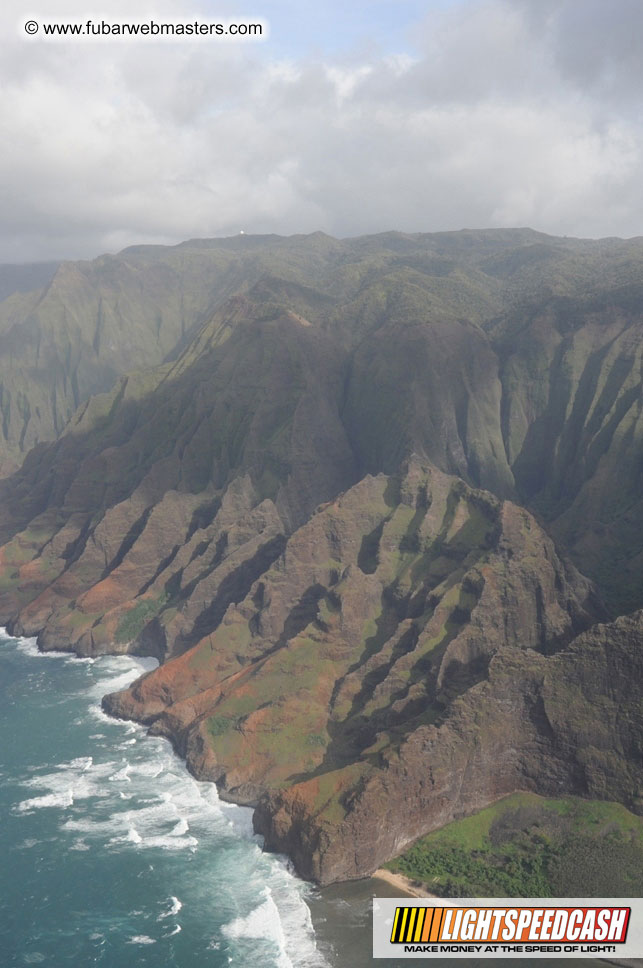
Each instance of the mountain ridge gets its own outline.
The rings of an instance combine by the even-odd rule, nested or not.
[[[133,325],[146,366],[120,374],[114,364],[110,387],[80,403],[56,441],[37,443],[16,473],[0,481],[0,620],[16,633],[38,636],[39,646],[90,655],[129,651],[159,657],[160,669],[105,704],[111,712],[139,719],[172,740],[197,775],[216,780],[224,795],[256,805],[256,823],[270,846],[291,852],[301,873],[323,882],[365,874],[421,833],[516,789],[532,789],[542,773],[549,790],[605,797],[610,790],[639,810],[641,725],[631,693],[641,635],[643,535],[640,483],[643,443],[641,378],[643,240],[563,241],[517,229],[410,236],[394,233],[342,241],[320,236],[208,240],[161,251],[139,246],[81,269],[68,265],[52,284],[67,337],[73,317],[95,337],[98,300],[107,299],[103,335]],[[38,346],[38,325],[14,319],[22,298],[0,304],[0,352],[25,331]],[[381,798],[405,774],[410,780],[395,823],[381,831]],[[150,354],[143,334],[163,300],[163,353]],[[91,367],[81,352],[73,366],[52,369],[71,408],[71,374]],[[595,722],[587,696],[599,681],[606,723]],[[506,704],[517,747],[510,750],[499,712]],[[568,684],[569,716],[554,682],[563,673]],[[469,769],[480,773],[468,794],[463,779]],[[617,678],[610,694],[608,645]],[[127,359],[125,341],[113,353]]]

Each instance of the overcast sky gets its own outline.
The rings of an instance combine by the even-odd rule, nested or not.
[[[592,237],[643,235],[643,0],[325,0],[252,0],[248,5],[229,0],[105,0],[96,15],[79,0],[47,0],[28,8],[22,0],[5,0],[1,14],[0,87],[0,262],[89,257],[136,242],[174,242],[191,237],[256,232],[296,233],[322,230],[339,237],[386,230],[427,231],[493,226],[529,226],[549,233]],[[266,42],[226,44],[204,38],[187,43],[51,42],[24,34],[23,23],[41,15],[49,20],[176,20],[264,19],[272,30]]]

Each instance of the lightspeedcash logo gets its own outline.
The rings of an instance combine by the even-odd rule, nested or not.
[[[643,953],[643,902],[640,898],[616,902],[611,899],[532,899],[525,901],[513,899],[471,899],[448,902],[437,899],[374,899],[373,930],[373,957],[424,957],[431,955],[465,957],[514,957],[524,955],[531,957],[580,957],[614,955],[625,958],[640,957]]]
[[[625,943],[631,908],[625,908],[475,908],[445,907],[428,908],[403,906],[396,909],[390,941],[395,944],[417,942],[464,943],[474,941],[511,944],[520,943],[540,943],[562,942],[570,945],[581,941],[587,943]]]

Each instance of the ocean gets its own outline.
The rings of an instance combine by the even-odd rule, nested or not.
[[[102,695],[124,687],[156,662],[127,656],[80,660],[63,654],[40,655],[33,640],[8,638],[0,636],[0,794],[2,867],[0,901],[0,964],[5,965],[88,966],[220,966],[257,964],[269,968],[322,968],[331,964],[317,946],[307,897],[314,889],[294,876],[286,859],[262,852],[260,840],[252,835],[251,810],[220,802],[214,784],[195,781],[164,739],[148,737],[144,727],[107,718],[100,709]]]
[[[127,656],[80,659],[64,653],[39,653],[34,639],[12,638],[0,632],[0,847],[0,968],[40,964],[48,968],[100,965],[110,968],[228,968],[367,968],[406,965],[408,961],[371,959],[371,903],[373,895],[392,896],[396,890],[373,878],[320,890],[295,877],[287,858],[262,852],[261,840],[252,833],[251,810],[219,801],[215,785],[194,780],[166,740],[148,736],[145,727],[108,718],[101,710],[102,695],[125,687],[156,661]],[[455,962],[438,959],[433,964],[445,968]],[[465,962],[490,968],[495,962]]]

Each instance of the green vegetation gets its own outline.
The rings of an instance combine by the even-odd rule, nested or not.
[[[8,338],[0,356],[0,462],[19,463],[33,445],[65,433],[65,462],[84,469],[72,492],[86,510],[105,509],[130,495],[154,463],[180,455],[180,485],[194,494],[214,484],[223,489],[236,468],[249,472],[260,497],[283,500],[283,487],[299,488],[306,460],[299,443],[308,438],[321,458],[305,470],[306,482],[323,472],[333,481],[324,500],[348,486],[346,443],[358,473],[396,473],[410,453],[424,454],[440,468],[505,497],[516,497],[542,516],[585,573],[597,580],[615,615],[643,604],[639,575],[643,545],[639,475],[643,435],[640,418],[640,334],[636,318],[624,323],[640,296],[641,246],[635,241],[586,244],[515,229],[411,236],[392,233],[341,242],[318,233],[298,238],[196,240],[177,247],[135,247],[120,255],[60,266],[49,288],[0,303],[0,331]],[[455,493],[444,523],[452,551],[493,539],[492,522],[471,509],[469,520],[449,532],[449,518],[459,503]],[[400,548],[402,570],[418,544],[421,507],[409,521],[397,514],[407,531]],[[369,575],[378,567],[378,529],[364,536],[359,565]],[[68,481],[50,491],[35,489],[49,507],[57,501]],[[28,272],[35,287],[55,268]],[[45,456],[37,478],[45,482],[51,461]],[[41,507],[15,519],[23,528]],[[396,508],[399,500],[392,492],[384,499]],[[80,455],[69,443],[76,434]]]
[[[522,793],[512,795],[468,818],[454,822],[418,841],[399,857],[385,866],[426,885],[427,889],[442,896],[541,897],[554,896],[640,896],[643,890],[643,820],[616,803],[584,800],[578,798],[544,799],[534,794]]]
[[[164,595],[156,599],[143,599],[137,602],[121,619],[116,630],[115,638],[118,643],[127,643],[135,640],[145,626],[163,607],[168,597]]]
[[[211,736],[214,737],[221,736],[236,725],[237,720],[225,716],[218,715],[208,718],[208,730]]]
[[[322,735],[318,733],[308,734],[305,741],[307,746],[314,747],[318,747],[325,748],[327,744],[327,739]]]
[[[267,788],[319,778],[319,809],[335,822],[357,794],[375,798],[363,771],[404,768],[400,797],[426,772],[425,752],[448,719],[453,743],[433,745],[431,768],[449,776],[469,762],[471,747],[500,749],[505,722],[528,696],[534,703],[506,738],[527,758],[558,743],[568,788],[633,800],[639,787],[635,701],[627,693],[641,632],[616,628],[606,632],[618,680],[605,671],[604,641],[599,663],[573,657],[568,675],[548,676],[545,663],[586,626],[605,617],[587,585],[559,555],[567,550],[619,611],[642,604],[643,527],[640,315],[630,314],[643,261],[641,242],[581,243],[519,231],[376,236],[340,241],[323,236],[217,239],[62,266],[49,290],[10,311],[0,305],[0,456],[19,460],[37,439],[20,472],[1,481],[0,590],[4,613],[92,652],[130,646],[177,657],[176,701],[193,696],[218,761]],[[400,862],[448,892],[548,893],[582,880],[587,892],[610,876],[613,891],[633,888],[632,863],[640,863],[640,840],[619,816],[592,821],[584,808],[519,802],[479,833],[480,816],[411,849]],[[556,554],[537,522],[504,498],[539,509],[560,549]],[[100,613],[67,610],[71,598]],[[576,786],[581,768],[590,787]]]

